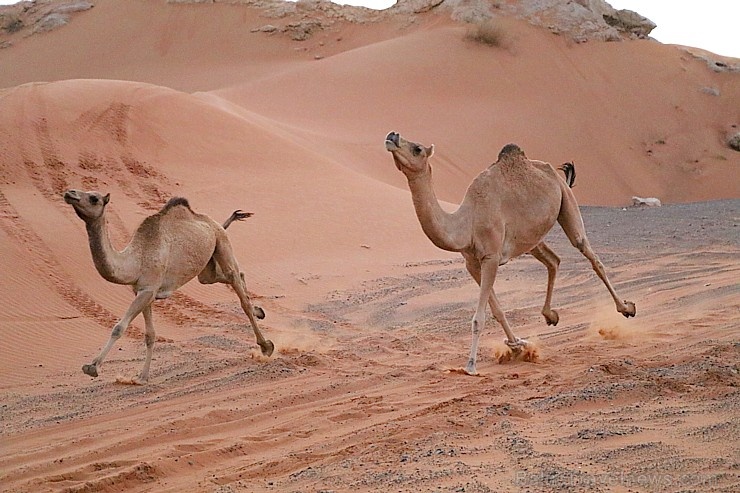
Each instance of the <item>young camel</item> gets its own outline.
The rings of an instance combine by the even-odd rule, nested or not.
[[[224,283],[233,287],[250,322],[262,353],[268,356],[274,351],[274,344],[263,337],[256,323],[255,312],[259,318],[265,317],[261,309],[254,309],[248,296],[246,286],[225,231],[231,222],[249,217],[251,213],[234,212],[222,227],[206,215],[195,213],[184,198],[173,198],[157,213],[146,218],[137,229],[128,245],[121,251],[115,250],[111,243],[106,224],[105,209],[111,194],[102,195],[98,192],[71,190],[64,193],[64,199],[85,223],[94,264],[101,276],[108,281],[117,284],[131,285],[136,297],[119,322],[114,326],[109,340],[98,356],[89,364],[82,367],[83,373],[97,378],[97,370],[113,345],[123,334],[135,317],[143,313],[146,331],[145,335],[146,355],[144,364],[136,383],[147,383],[155,338],[151,306],[154,300],[167,298],[183,285],[195,277],[203,284]]]
[[[560,259],[542,240],[557,220],[562,227],[569,240],[591,263],[594,270],[612,295],[618,311],[628,318],[635,315],[635,303],[620,300],[607,277],[603,266],[589,244],[576,200],[568,185],[575,177],[574,167],[564,165],[568,183],[561,178],[549,163],[529,160],[518,146],[510,144],[503,148],[496,162],[474,179],[467,191],[462,203],[454,213],[446,213],[440,206],[432,186],[432,172],[429,162],[435,146],[426,147],[406,140],[393,131],[387,135],[385,142],[386,149],[392,153],[396,166],[407,178],[417,216],[424,232],[435,245],[444,250],[460,252],[465,260],[467,270],[480,287],[477,309],[472,321],[472,345],[465,372],[472,375],[476,374],[477,349],[480,335],[485,325],[485,309],[488,302],[494,317],[502,326],[507,337],[505,343],[515,351],[520,351],[528,342],[514,336],[493,289],[498,267],[521,254],[529,253],[545,265],[548,271],[547,293],[542,313],[549,325],[556,325],[559,320],[558,313],[550,307],[555,278]]]

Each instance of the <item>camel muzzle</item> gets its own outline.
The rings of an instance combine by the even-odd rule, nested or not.
[[[388,151],[395,151],[400,147],[399,143],[400,135],[395,132],[390,132],[386,137],[385,146]]]
[[[75,190],[69,190],[64,193],[63,197],[66,203],[71,204],[74,202],[78,202],[80,201],[80,197],[77,191]]]

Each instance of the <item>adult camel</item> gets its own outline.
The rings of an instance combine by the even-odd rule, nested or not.
[[[117,251],[111,244],[106,223],[105,209],[110,199],[110,194],[103,195],[95,191],[68,190],[64,194],[64,199],[85,223],[94,264],[101,276],[109,282],[132,286],[136,298],[113,329],[107,344],[91,364],[82,366],[83,373],[95,377],[99,376],[97,370],[113,345],[123,334],[135,317],[142,313],[144,317],[146,354],[144,365],[135,383],[147,383],[155,338],[151,306],[155,299],[167,298],[183,285],[195,277],[203,284],[224,283],[233,287],[248,318],[263,354],[269,356],[274,350],[274,344],[263,337],[256,323],[255,311],[248,296],[246,286],[225,230],[231,222],[252,215],[236,211],[222,226],[208,216],[194,212],[185,198],[173,198],[158,212],[146,218],[137,229],[128,245],[121,251]]]
[[[438,248],[461,253],[465,260],[467,270],[480,287],[477,309],[472,320],[472,341],[469,359],[465,368],[467,374],[476,374],[477,347],[486,319],[485,307],[488,302],[494,317],[502,326],[507,337],[506,344],[515,351],[520,351],[528,342],[514,335],[493,289],[498,267],[521,254],[529,253],[546,266],[548,273],[547,293],[542,313],[548,325],[557,325],[559,314],[551,308],[552,293],[560,259],[542,240],[558,221],[571,243],[587,258],[613,298],[619,313],[631,318],[636,312],[634,303],[620,300],[605,272],[603,265],[589,244],[578,205],[568,184],[549,163],[528,159],[520,148],[513,144],[506,145],[500,152],[497,161],[477,176],[470,185],[459,208],[453,213],[446,213],[438,203],[432,184],[432,171],[429,162],[435,146],[427,147],[404,139],[397,132],[390,132],[385,139],[386,149],[391,152],[396,166],[406,176],[417,215],[424,233]],[[571,162],[562,168],[571,184],[575,177],[575,169]]]

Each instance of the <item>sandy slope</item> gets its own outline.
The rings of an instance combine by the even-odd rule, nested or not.
[[[127,2],[101,1],[63,29],[18,40],[0,52],[0,98],[0,431],[0,482],[7,491],[564,491],[736,491],[738,487],[738,382],[740,208],[739,155],[724,146],[724,136],[740,123],[738,74],[716,73],[680,49],[647,42],[576,44],[518,21],[502,20],[510,41],[505,51],[466,42],[466,29],[435,13],[362,26],[338,21],[306,42],[249,30],[272,21],[255,9],[222,5],[180,5],[134,0]],[[532,156],[557,163],[572,158],[578,167],[577,195],[584,208],[587,229],[621,295],[637,302],[638,318],[622,320],[585,260],[556,232],[550,240],[563,259],[555,296],[562,324],[548,329],[539,316],[546,272],[530,257],[504,267],[496,289],[518,334],[538,341],[539,362],[499,362],[501,330],[492,326],[485,335],[477,379],[447,371],[465,363],[475,289],[458,256],[436,250],[420,231],[405,183],[381,144],[389,129],[437,145],[434,166],[438,195],[454,204],[470,181],[511,140]],[[256,215],[228,230],[251,291],[269,315],[262,325],[279,350],[268,361],[259,356],[234,296],[226,287],[191,284],[155,307],[158,342],[149,386],[129,387],[115,381],[138,373],[143,357],[142,322],[137,320],[93,381],[78,369],[95,355],[131,299],[130,290],[101,280],[91,261],[82,223],[60,197],[70,187],[108,191],[112,241],[122,248],[137,224],[173,195],[187,196],[195,209],[222,220],[238,207]],[[657,196],[673,205],[655,210],[621,209],[632,194]],[[719,97],[701,91],[704,87],[718,88]]]

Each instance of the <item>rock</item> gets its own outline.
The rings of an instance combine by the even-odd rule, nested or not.
[[[277,31],[278,29],[276,26],[269,24],[256,28],[251,30],[253,31],[250,32],[256,32],[271,33]]]
[[[288,32],[292,40],[299,41],[303,41],[308,39],[316,32],[324,29],[324,25],[321,21],[308,19],[297,22],[290,23],[285,26],[284,32]]]
[[[446,4],[451,2],[443,0],[401,0],[392,5],[388,10],[394,13],[411,14],[415,14],[427,12],[439,6],[444,2]]]
[[[606,23],[614,27],[623,32],[630,33],[641,38],[646,38],[649,34],[657,25],[645,17],[631,10],[624,9],[622,10],[616,10],[611,14],[604,14],[603,17]]]
[[[506,15],[511,15],[526,20],[532,24],[544,27],[557,34],[566,34],[579,43],[591,40],[614,41],[622,39],[619,30],[605,21],[604,15],[613,15],[616,11],[607,3],[603,0],[576,0],[572,1],[556,0],[522,0],[515,2],[497,3],[493,5],[486,0],[446,0],[443,5],[449,8],[454,5],[453,18],[464,19],[463,9],[470,11],[470,16],[493,15],[493,8]]]
[[[73,1],[68,3],[64,3],[54,7],[49,13],[57,13],[64,14],[84,11],[93,8],[94,5],[88,1]]]
[[[69,17],[67,14],[52,12],[41,18],[35,25],[33,29],[33,34],[50,31],[65,25],[69,22]]]
[[[652,197],[645,198],[634,196],[632,198],[632,205],[635,207],[659,207],[662,205],[660,199]]]

